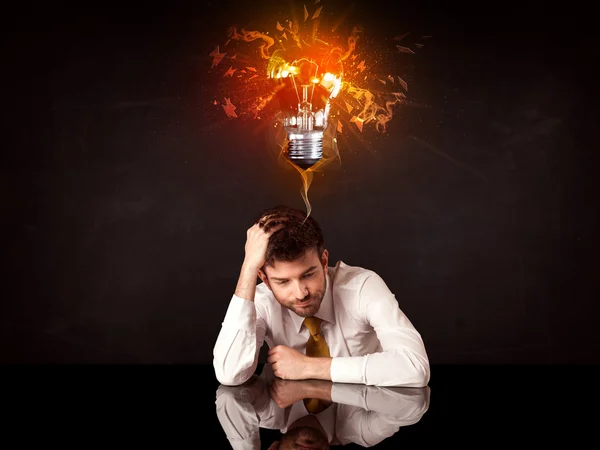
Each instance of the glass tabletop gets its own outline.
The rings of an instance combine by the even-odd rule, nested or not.
[[[586,433],[593,433],[598,414],[594,412],[598,397],[594,382],[599,372],[593,366],[432,366],[430,386],[422,388],[383,387],[336,383],[316,380],[288,381],[274,377],[268,365],[260,366],[250,380],[238,387],[218,384],[211,366],[112,365],[15,365],[2,367],[4,386],[3,405],[6,418],[3,423],[5,442],[85,447],[93,445],[131,445],[137,447],[154,444],[169,448],[256,449],[296,448],[307,450],[333,447],[356,448],[401,448],[409,445],[456,444],[464,448],[479,448],[491,445],[541,445],[566,443],[570,446],[587,441]],[[312,411],[310,399],[321,406]]]

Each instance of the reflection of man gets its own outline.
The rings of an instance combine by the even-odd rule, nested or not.
[[[336,382],[384,386],[422,387],[429,383],[430,365],[421,336],[401,309],[396,298],[379,275],[371,270],[338,262],[334,267],[329,267],[322,231],[315,219],[294,208],[280,206],[264,212],[254,225],[247,230],[244,259],[235,292],[230,302],[213,351],[213,363],[217,379],[224,385],[240,385],[255,373],[261,347],[265,341],[269,348],[269,360],[277,377],[290,380],[317,379]],[[256,285],[258,275],[263,282]]]
[[[242,386],[219,386],[216,397],[217,415],[230,443],[235,450],[257,450],[261,448],[259,428],[280,430],[282,437],[270,446],[270,450],[292,448],[328,449],[330,445],[343,445],[355,443],[364,447],[370,447],[393,435],[402,427],[417,423],[429,408],[430,388],[388,388],[353,384],[335,383],[319,380],[287,381],[274,377],[271,366],[267,365],[259,376],[255,375]],[[320,399],[331,405],[318,414],[309,414],[302,400],[307,397]]]

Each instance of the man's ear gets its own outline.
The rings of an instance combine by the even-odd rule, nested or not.
[[[271,288],[266,274],[263,269],[264,269],[264,265],[263,268],[259,269],[258,272],[258,276],[269,289],[270,291],[271,289]]]
[[[325,274],[327,275],[328,273],[328,255],[329,257],[328,250],[326,249],[324,249],[321,258],[321,263],[324,269]]]

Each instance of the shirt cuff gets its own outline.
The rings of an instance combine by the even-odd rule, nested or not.
[[[367,361],[368,355],[363,356],[351,357],[336,357],[332,358],[330,372],[332,382],[345,383],[365,384],[366,363]]]
[[[255,324],[256,320],[256,310],[254,302],[242,298],[235,295],[233,295],[225,315],[222,326],[233,327],[241,330],[247,328],[243,325]]]

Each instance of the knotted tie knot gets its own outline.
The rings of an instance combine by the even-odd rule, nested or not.
[[[319,336],[320,338],[320,327],[322,320],[322,319],[315,317],[307,317],[309,318],[305,318],[303,322],[306,327],[309,331],[312,337],[316,339],[317,341]]]

